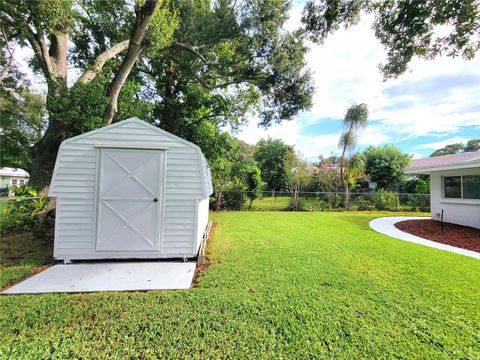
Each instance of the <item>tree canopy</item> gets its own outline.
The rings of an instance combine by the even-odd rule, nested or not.
[[[269,190],[273,190],[280,191],[288,188],[290,181],[290,173],[289,169],[290,153],[294,151],[291,147],[280,140],[268,139],[266,140],[262,139],[257,143],[254,157],[260,167],[263,181],[266,183]]]
[[[389,145],[385,145],[381,147],[370,146],[365,149],[362,154],[365,160],[365,171],[371,180],[377,183],[377,187],[387,190],[398,190],[398,186],[402,184],[405,180],[404,170],[409,164],[411,156],[403,152],[399,149]]]
[[[406,71],[411,60],[415,57],[431,59],[440,55],[455,56],[460,56],[466,59],[472,59],[480,48],[480,4],[477,0],[326,0],[309,0],[304,8],[303,17],[304,29],[313,41],[320,42],[342,26],[348,27],[357,23],[361,16],[362,12],[372,13],[376,17],[373,26],[376,36],[387,51],[387,59],[385,64],[381,64],[380,68],[386,78],[395,78]]]
[[[35,72],[43,77],[48,87],[46,102],[46,132],[31,150],[32,168],[32,182],[39,187],[48,184],[60,142],[66,138],[132,116],[137,116],[189,140],[204,146],[211,145],[212,149],[204,149],[205,153],[215,154],[214,149],[223,148],[228,141],[223,133],[226,125],[235,130],[245,122],[247,114],[257,115],[261,126],[292,119],[298,112],[311,107],[312,82],[304,57],[307,50],[300,32],[288,32],[282,29],[289,7],[288,1],[276,0],[220,1],[166,0],[109,1],[91,0],[62,0],[20,1],[6,0],[0,3],[0,17],[8,42],[16,46],[29,46],[35,53],[29,64]],[[80,75],[74,78],[68,68],[74,68]]]
[[[430,156],[432,157],[451,154],[455,154],[465,152],[472,152],[480,150],[480,139],[471,139],[466,144],[460,143],[449,144],[442,148],[435,150]]]

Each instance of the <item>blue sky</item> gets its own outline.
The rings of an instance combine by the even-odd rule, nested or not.
[[[377,67],[385,58],[385,51],[371,30],[372,17],[364,16],[359,24],[352,28],[340,30],[320,45],[311,44],[307,58],[308,66],[312,70],[316,88],[313,98],[314,104],[311,111],[300,114],[292,121],[273,126],[266,130],[259,129],[254,117],[238,136],[250,144],[267,137],[278,138],[293,146],[309,160],[316,160],[320,154],[327,156],[336,151],[343,116],[347,108],[354,103],[366,103],[370,111],[369,125],[359,138],[359,149],[372,145],[391,144],[418,158],[427,156],[436,149],[455,142],[464,142],[474,138],[480,138],[480,54],[472,61],[443,57],[430,61],[415,59],[407,72],[397,79],[384,81]],[[296,2],[291,11],[290,19],[285,27],[289,30],[299,27],[303,4]]]

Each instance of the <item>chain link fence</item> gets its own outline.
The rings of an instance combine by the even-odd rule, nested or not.
[[[344,194],[340,192],[305,192],[299,191],[295,192],[283,191],[264,191],[260,193],[254,193],[246,191],[232,190],[225,191],[215,191],[210,198],[210,209],[218,211],[222,210],[269,211],[329,211],[344,210],[345,208],[343,204]],[[415,211],[426,212],[430,211],[430,194],[419,194],[401,193],[381,191],[374,193],[361,193],[359,192],[349,193],[347,210],[366,211],[382,210],[389,211]]]
[[[231,190],[227,191],[215,191],[210,198],[210,209],[218,211],[222,210],[251,211],[336,211],[345,210],[343,203],[344,194],[339,192],[310,192],[266,191],[253,193],[248,191]],[[39,219],[53,223],[54,219],[54,211],[50,211],[54,206],[49,197],[0,197],[0,234],[13,229],[27,229],[38,223]],[[430,211],[430,194],[415,194],[388,192],[364,193],[349,193],[347,210],[366,211],[380,210],[385,211],[417,211],[426,212]],[[49,216],[38,216],[45,214]]]

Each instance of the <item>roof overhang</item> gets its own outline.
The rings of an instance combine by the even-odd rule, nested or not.
[[[480,159],[475,159],[472,161],[464,162],[460,162],[455,164],[435,166],[424,167],[412,168],[407,168],[404,173],[411,174],[429,174],[433,172],[444,171],[455,170],[459,170],[475,168],[480,168]]]

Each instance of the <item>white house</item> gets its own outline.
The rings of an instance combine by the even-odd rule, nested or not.
[[[480,151],[476,152],[472,152],[449,155],[413,160],[411,165],[405,172],[412,174],[429,174],[431,183],[430,190],[432,219],[440,221],[442,210],[444,211],[444,221],[462,225],[480,228]]]
[[[65,140],[60,146],[50,187],[49,195],[57,198],[54,257],[59,260],[125,258],[186,258],[195,257],[208,221],[208,200],[212,187],[209,167],[199,147],[169,133],[138,119],[132,118]]]
[[[6,167],[2,167],[0,170],[0,196],[13,195],[9,190],[12,186],[19,186],[23,185],[27,183],[29,179],[29,173],[22,169]]]

